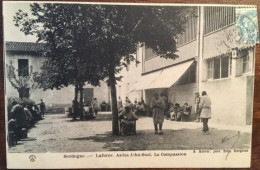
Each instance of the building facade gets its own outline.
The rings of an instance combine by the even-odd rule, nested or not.
[[[182,106],[185,103],[194,106],[194,93],[205,91],[207,92],[212,101],[212,122],[227,124],[245,125],[252,124],[253,99],[255,44],[242,44],[237,42],[237,25],[236,21],[238,17],[236,13],[236,7],[224,7],[205,6],[201,7],[197,7],[197,15],[189,18],[184,31],[177,39],[178,56],[175,60],[160,58],[150,49],[145,48],[145,46],[141,47],[137,50],[136,58],[138,58],[141,63],[133,69],[128,71],[127,75],[117,89],[122,96],[122,89],[124,92],[124,96],[130,97],[133,93],[139,101],[142,97],[149,106],[153,93],[161,93],[167,97],[169,103],[178,103]],[[194,116],[194,107],[192,113]],[[133,64],[129,67],[133,67]]]
[[[9,66],[11,65],[15,68],[16,76],[21,78],[25,78],[29,76],[33,72],[41,72],[41,67],[44,61],[44,57],[40,53],[45,50],[44,48],[44,44],[39,43],[23,42],[12,42],[8,41],[10,42],[5,42],[5,60],[6,68]],[[72,101],[74,97],[74,87],[70,86],[63,88],[59,90],[48,90],[44,91],[41,89],[30,89],[31,85],[29,85],[24,92],[24,97],[29,98],[35,101],[36,103],[43,99],[45,103],[49,106],[62,105],[71,105]],[[87,84],[84,88],[83,95],[84,105],[89,105],[91,101],[94,97],[97,98],[99,105],[103,102],[110,104],[110,90],[105,82],[101,82],[101,86],[97,87],[92,86]],[[8,74],[7,69],[6,70],[5,88],[6,86],[5,92],[7,97],[19,97],[19,93],[12,85],[8,79],[6,74]],[[28,79],[28,83],[32,83],[32,81]]]

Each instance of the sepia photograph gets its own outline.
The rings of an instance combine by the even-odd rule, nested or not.
[[[113,3],[14,2],[3,2],[4,61],[7,161],[7,167],[11,169],[18,168],[26,169],[37,168],[112,168],[209,167],[250,167],[252,135],[255,59],[255,49],[259,41],[258,23],[256,6],[218,5],[150,4]]]

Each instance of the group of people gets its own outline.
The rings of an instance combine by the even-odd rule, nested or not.
[[[79,118],[83,120],[83,118],[84,118],[88,120],[97,118],[93,115],[97,115],[98,114],[98,110],[99,110],[97,98],[93,98],[90,104],[89,110],[87,111],[82,108],[82,110],[80,110],[79,102],[78,101],[74,99],[72,102],[72,108],[73,120],[76,120],[76,117],[79,116],[81,117]]]
[[[211,117],[211,101],[206,92],[207,91],[203,91],[200,98],[199,93],[195,93],[195,112],[197,117],[197,121],[201,120],[203,123],[203,134],[209,134],[208,121]],[[150,107],[152,110],[152,114],[154,126],[155,134],[157,134],[161,135],[162,133],[162,128],[164,120],[165,111],[166,105],[166,101],[163,96],[162,94],[160,97],[158,93],[154,93],[154,96],[152,100],[151,99]],[[180,120],[182,116],[188,115],[191,111],[191,106],[190,108],[186,102],[182,108],[177,102],[174,106],[173,103],[170,108],[170,115],[172,120]]]
[[[22,130],[26,130],[26,133],[29,128],[34,127],[36,122],[42,119],[43,119],[44,115],[46,109],[45,104],[41,98],[41,102],[38,104],[34,104],[26,105],[22,103],[17,103],[19,102],[13,101],[11,104],[11,109],[8,118],[8,130],[9,132],[13,132],[16,141],[17,141],[22,138]]]
[[[130,100],[126,95],[124,106],[127,107],[131,108],[132,111],[135,112],[136,115],[141,116],[141,115],[144,116],[147,114],[147,106],[144,101],[142,97],[140,103],[139,101],[138,103],[136,98],[133,103]],[[120,96],[119,96],[118,100],[118,104],[117,104],[119,112],[122,110],[124,110],[123,103],[123,102]]]
[[[189,117],[191,112],[191,106],[188,105],[188,103],[184,103],[183,107],[182,105],[181,107],[179,103],[173,104],[172,102],[170,105],[169,111],[167,115],[167,119],[169,116],[170,120],[175,121],[182,121],[184,117]]]

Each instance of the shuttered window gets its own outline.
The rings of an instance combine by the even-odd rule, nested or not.
[[[207,34],[220,29],[231,24],[235,23],[235,7],[205,7],[204,10],[204,34]]]
[[[183,44],[187,43],[196,39],[197,37],[197,19],[199,19],[195,16],[193,16],[189,18],[185,26],[184,32],[183,33],[178,35],[177,44],[179,46]]]

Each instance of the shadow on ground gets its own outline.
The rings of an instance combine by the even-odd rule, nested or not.
[[[203,135],[200,128],[196,129],[186,129],[172,130],[168,129],[164,131],[163,135],[156,135],[153,130],[139,130],[136,135],[128,136],[113,136],[111,133],[99,134],[93,136],[77,138],[72,138],[68,139],[78,141],[76,140],[95,142],[99,142],[104,143],[103,148],[107,150],[114,151],[125,151],[148,150],[181,150],[204,149],[231,149],[234,144],[234,148],[249,148],[250,144],[250,134],[244,133],[243,134],[236,132],[232,131],[211,129],[210,135]]]
[[[81,120],[78,118],[75,120],[74,121],[71,117],[71,120],[66,120],[67,122],[71,122],[86,121],[91,121],[89,122],[98,121],[112,121],[112,114],[99,114],[95,116],[97,118],[90,120],[85,120],[87,119]]]

